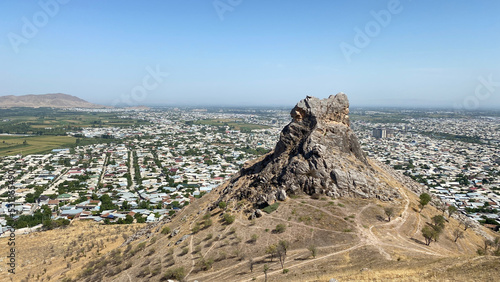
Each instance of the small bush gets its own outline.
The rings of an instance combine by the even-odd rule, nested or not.
[[[189,248],[188,247],[184,247],[182,250],[181,255],[180,253],[181,256],[185,255],[189,252]]]
[[[277,233],[282,233],[286,231],[286,225],[284,224],[280,224],[276,225],[274,232],[275,231]]]
[[[195,224],[191,231],[192,231],[193,234],[195,234],[199,232],[200,228],[200,227],[199,223],[195,223]]]
[[[211,233],[210,233],[206,235],[205,240],[209,240],[213,238],[213,234]]]
[[[171,279],[173,279],[181,281],[184,279],[185,275],[186,275],[185,270],[183,267],[177,267],[179,268],[175,268],[167,269],[167,270],[163,276],[162,279],[164,281]]]
[[[167,226],[166,226],[162,229],[161,234],[169,234],[171,231],[169,227]]]
[[[261,210],[269,214],[273,212],[278,209],[278,208],[280,204],[277,202],[264,208]]]
[[[226,224],[228,224],[228,225],[233,223],[235,220],[235,216],[228,213],[225,213],[223,217]]]
[[[211,219],[209,218],[210,219],[205,219],[203,223],[205,228],[207,228],[211,226],[212,226],[213,223]]]
[[[206,271],[211,269],[214,262],[215,261],[211,258],[205,259],[206,258],[201,258],[199,262],[199,265],[202,270]]]
[[[283,269],[283,274],[285,274],[289,272],[289,269]]]

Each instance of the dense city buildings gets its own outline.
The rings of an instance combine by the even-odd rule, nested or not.
[[[53,227],[71,220],[90,220],[107,224],[122,224],[136,222],[153,222],[173,216],[179,209],[212,190],[240,169],[245,162],[271,150],[278,139],[280,130],[291,120],[287,111],[278,110],[220,109],[188,109],[170,108],[118,111],[113,109],[87,110],[116,113],[118,118],[142,120],[140,124],[128,127],[98,126],[74,128],[66,133],[77,138],[74,146],[67,148],[57,148],[46,154],[13,155],[0,158],[0,223],[3,230],[13,223],[22,233],[41,227]],[[500,120],[497,116],[447,114],[404,111],[392,112],[352,111],[352,126],[368,156],[393,167],[423,184],[446,204],[455,206],[461,212],[493,228],[498,228],[500,197],[500,130]],[[9,171],[15,178],[15,201],[13,205],[17,213],[13,218],[7,217],[8,177]],[[107,138],[107,143],[83,145],[88,138]]]

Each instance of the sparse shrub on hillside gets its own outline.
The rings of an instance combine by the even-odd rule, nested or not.
[[[211,217],[211,216],[210,212],[207,212],[203,217],[204,220],[210,219]]]
[[[191,230],[193,234],[195,234],[199,232],[200,228],[200,227],[199,223],[195,223],[195,224]]]
[[[286,230],[286,225],[284,224],[277,224],[274,231],[277,233],[284,233]]]
[[[161,270],[161,266],[159,266],[155,267],[152,271],[151,269],[151,276],[153,276],[153,277],[159,274],[160,274]]]
[[[204,224],[204,228],[208,228],[208,227],[212,226],[213,223],[211,219],[209,218],[207,219],[205,219],[203,223]]]
[[[155,251],[155,248],[150,248],[149,252],[145,255],[148,256],[149,256],[155,253],[156,249]]]
[[[174,280],[182,281],[186,275],[185,270],[183,267],[179,267],[175,268],[167,269],[163,276],[161,280],[164,281],[171,279],[176,279]]]
[[[169,227],[167,226],[163,227],[163,228],[161,232],[161,234],[170,234],[171,231]]]
[[[198,262],[198,265],[201,270],[206,271],[211,269],[215,259],[209,258],[206,259],[202,257]]]
[[[228,213],[225,213],[223,217],[225,223],[229,225],[230,224],[232,224],[235,220],[235,216]]]
[[[210,233],[206,235],[205,240],[209,240],[212,239],[213,235],[214,234]]]
[[[182,247],[182,250],[180,254],[180,256],[186,255],[189,251],[189,248],[188,247],[184,247],[183,249]]]
[[[316,258],[317,254],[317,247],[314,245],[310,245],[308,248],[308,249],[310,252],[312,257],[315,258]]]
[[[142,269],[136,276],[136,277],[141,278],[143,278],[150,274],[150,268],[148,267],[146,267]]]
[[[153,237],[152,239],[151,237],[150,244],[150,245],[154,244],[157,240],[157,237]]]
[[[250,242],[252,243],[256,243],[258,238],[258,235],[256,234],[252,234],[251,237]]]
[[[227,257],[227,256],[226,252],[222,251],[220,251],[218,256],[217,261],[221,261],[226,259]]]
[[[221,209],[225,210],[227,207],[227,206],[226,202],[221,201],[220,203],[219,201],[219,205],[218,205],[220,209]]]

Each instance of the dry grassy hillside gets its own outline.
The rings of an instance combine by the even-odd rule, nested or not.
[[[276,211],[253,220],[248,219],[251,204],[245,201],[229,203],[225,210],[218,208],[207,213],[207,209],[218,196],[221,187],[185,208],[171,221],[152,229],[152,233],[122,247],[117,248],[136,226],[104,226],[75,224],[68,229],[52,231],[26,236],[19,236],[20,260],[23,266],[19,268],[21,275],[16,275],[14,280],[20,280],[30,275],[29,281],[39,280],[118,281],[163,281],[168,278],[181,277],[188,281],[265,281],[264,267],[268,267],[268,281],[328,281],[331,277],[341,281],[382,281],[393,280],[420,281],[439,280],[462,281],[491,281],[500,274],[498,257],[476,255],[477,249],[483,247],[484,239],[470,228],[464,232],[464,237],[454,242],[453,230],[465,228],[455,218],[448,218],[443,232],[438,241],[426,246],[420,230],[426,224],[430,224],[432,216],[442,213],[429,204],[419,213],[418,196],[406,189],[385,172],[383,180],[398,188],[402,196],[397,202],[384,202],[374,199],[331,198],[323,196],[316,199],[303,195],[289,198],[280,204]],[[282,269],[280,261],[265,252],[270,246],[284,240],[288,242],[285,261]],[[396,213],[390,222],[383,209],[391,205]],[[234,222],[228,224],[224,217],[226,213],[234,216]],[[6,243],[1,242],[0,252],[6,252]],[[185,235],[189,235],[185,241],[175,244]],[[179,230],[178,234],[172,237],[172,230]],[[104,245],[97,253],[101,240]],[[2,274],[3,279],[13,277]]]
[[[16,274],[14,275],[7,273],[6,260],[5,256],[8,254],[7,238],[0,238],[0,277],[0,281],[49,281],[64,280],[65,277],[74,277],[81,272],[81,270],[88,261],[103,254],[108,253],[123,243],[124,239],[137,231],[142,225],[131,225],[111,226],[99,225],[92,222],[74,221],[71,225],[64,229],[53,230],[23,235],[16,235]]]

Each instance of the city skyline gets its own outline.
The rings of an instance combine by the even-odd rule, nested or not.
[[[94,103],[109,105],[216,105],[224,106],[247,105],[287,106],[308,95],[322,98],[340,92],[348,93],[352,107],[381,106],[422,107],[428,106],[470,110],[485,108],[500,108],[500,59],[498,53],[500,22],[496,14],[500,4],[494,1],[471,2],[458,0],[452,3],[425,1],[373,1],[341,2],[319,1],[313,4],[303,1],[272,2],[235,0],[150,2],[120,1],[69,1],[44,0],[37,2],[5,1],[1,3],[0,51],[1,95],[64,93],[76,96]]]

